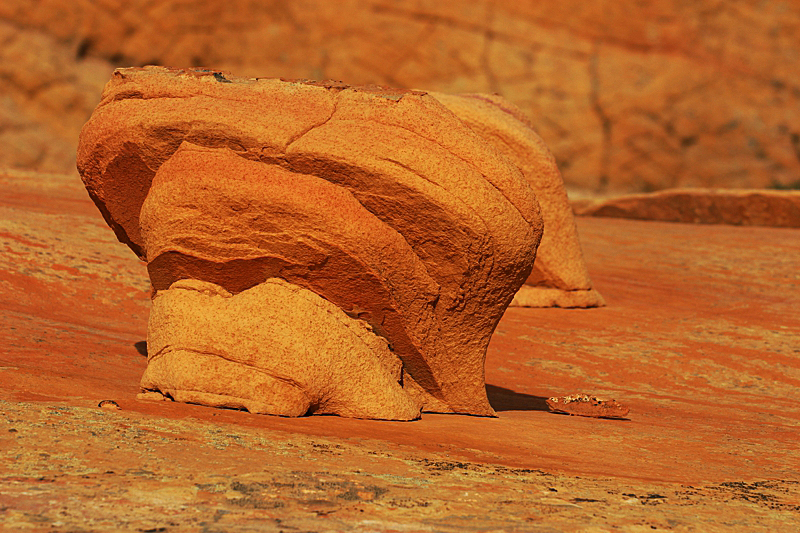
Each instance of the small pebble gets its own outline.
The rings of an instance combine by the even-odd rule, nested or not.
[[[97,406],[103,409],[115,410],[119,410],[121,409],[117,402],[116,402],[112,400],[102,400]]]

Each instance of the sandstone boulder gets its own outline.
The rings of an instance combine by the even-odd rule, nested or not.
[[[79,140],[78,167],[88,191],[119,239],[147,262],[155,299],[148,334],[149,365],[141,386],[181,400],[290,416],[318,412],[368,418],[413,419],[421,410],[493,415],[484,387],[484,358],[491,333],[520,286],[529,277],[542,231],[542,216],[533,192],[517,167],[433,97],[421,92],[273,79],[237,79],[217,71],[148,68],[117,69]]]
[[[514,298],[512,305],[527,307],[593,307],[605,305],[602,296],[593,289],[585,264],[572,211],[562,178],[554,158],[521,110],[500,96],[483,94],[449,95],[441,93],[430,93],[520,169],[540,202],[544,224],[544,231],[531,274]]]

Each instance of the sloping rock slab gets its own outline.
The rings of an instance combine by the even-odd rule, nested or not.
[[[606,217],[691,223],[781,227],[796,228],[800,227],[800,191],[745,190],[691,189],[667,190],[653,193],[623,196],[588,205],[584,203],[574,206],[576,214],[584,216]]]

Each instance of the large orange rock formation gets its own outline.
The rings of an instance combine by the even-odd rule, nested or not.
[[[540,207],[520,170],[442,104],[427,93],[270,79],[240,79],[207,70],[183,71],[155,68],[116,70],[95,113],[82,131],[77,163],[87,189],[118,237],[146,261],[155,295],[148,336],[149,363],[141,387],[182,400],[292,416],[313,412],[368,418],[411,419],[424,410],[492,415],[484,387],[484,360],[489,338],[515,293],[530,274],[542,230]]]

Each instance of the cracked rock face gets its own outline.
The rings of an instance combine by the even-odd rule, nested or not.
[[[290,416],[316,412],[355,417],[406,420],[418,417],[421,410],[493,416],[484,385],[484,358],[491,333],[519,287],[529,278],[542,231],[542,215],[532,189],[516,165],[432,96],[422,92],[267,79],[236,79],[216,71],[150,68],[117,70],[81,136],[77,163],[87,189],[118,238],[147,262],[154,293],[148,336],[149,361],[141,386],[178,400]]]
[[[519,108],[498,95],[476,94],[453,95],[430,93],[520,169],[540,203],[545,229],[532,272],[512,302],[512,306],[531,307],[596,307],[605,305],[604,299],[592,286],[584,260],[573,214],[561,175],[552,154]]]

